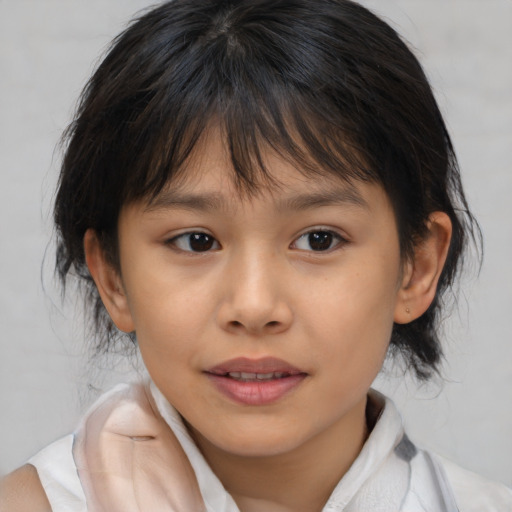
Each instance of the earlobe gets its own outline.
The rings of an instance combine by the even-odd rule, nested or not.
[[[429,217],[427,225],[428,231],[424,239],[415,247],[413,258],[405,263],[395,311],[394,322],[401,324],[406,324],[421,316],[429,307],[435,296],[439,279],[447,257],[452,231],[452,225],[449,216],[443,212],[434,212]]]
[[[133,332],[134,326],[127,298],[124,289],[122,281],[119,273],[107,259],[96,232],[89,228],[84,235],[84,249],[85,257],[88,268],[97,288],[103,303],[115,325],[123,332]]]

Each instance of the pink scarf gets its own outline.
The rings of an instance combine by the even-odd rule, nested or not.
[[[118,393],[106,397],[104,401],[96,405],[76,433],[73,449],[74,458],[90,512],[202,512],[206,510],[193,469],[177,438],[159,413],[149,389],[143,384],[128,386],[120,402]]]

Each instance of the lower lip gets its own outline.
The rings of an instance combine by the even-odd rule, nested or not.
[[[246,405],[258,406],[271,404],[279,400],[298,386],[305,378],[307,374],[302,374],[294,375],[282,378],[263,381],[241,381],[228,377],[211,374],[207,374],[210,379],[219,391],[230,399],[238,403]]]

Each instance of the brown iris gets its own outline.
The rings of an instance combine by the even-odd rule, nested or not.
[[[213,246],[215,239],[211,236],[207,234],[203,233],[193,233],[189,235],[189,244],[191,249],[196,252],[202,252],[210,250]]]
[[[327,250],[331,247],[333,240],[333,234],[329,232],[325,231],[315,232],[309,233],[308,237],[308,241],[311,248],[316,251],[323,251]]]

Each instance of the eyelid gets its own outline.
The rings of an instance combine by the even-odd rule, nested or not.
[[[191,229],[166,238],[164,244],[172,247],[172,249],[182,253],[187,253],[196,255],[203,254],[221,249],[221,246],[218,240],[207,230],[199,228],[197,229]],[[322,253],[329,253],[346,245],[350,241],[347,237],[341,234],[338,230],[324,226],[314,226],[303,232],[294,239],[290,246],[293,250],[298,241],[307,236],[313,233],[330,233],[337,242],[334,246],[324,250],[316,251],[313,249],[298,249],[305,252]],[[213,245],[216,246],[203,251],[196,251],[182,248],[177,245],[175,241],[194,234],[203,234],[213,239]]]
[[[205,230],[199,228],[197,229],[191,229],[167,238],[165,239],[164,244],[171,247],[175,251],[182,253],[198,255],[204,254],[218,250],[221,248],[219,241],[212,234]],[[196,251],[184,249],[177,246],[176,241],[181,238],[192,235],[195,234],[200,234],[205,235],[213,239],[213,243],[218,246],[204,251]]]
[[[317,226],[311,228],[297,236],[294,240],[290,245],[291,249],[300,239],[313,233],[324,232],[332,235],[339,241],[334,246],[328,249],[321,251],[308,250],[302,249],[302,251],[323,254],[321,253],[327,254],[335,250],[344,246],[349,243],[349,239],[338,231],[332,228],[324,226]]]

